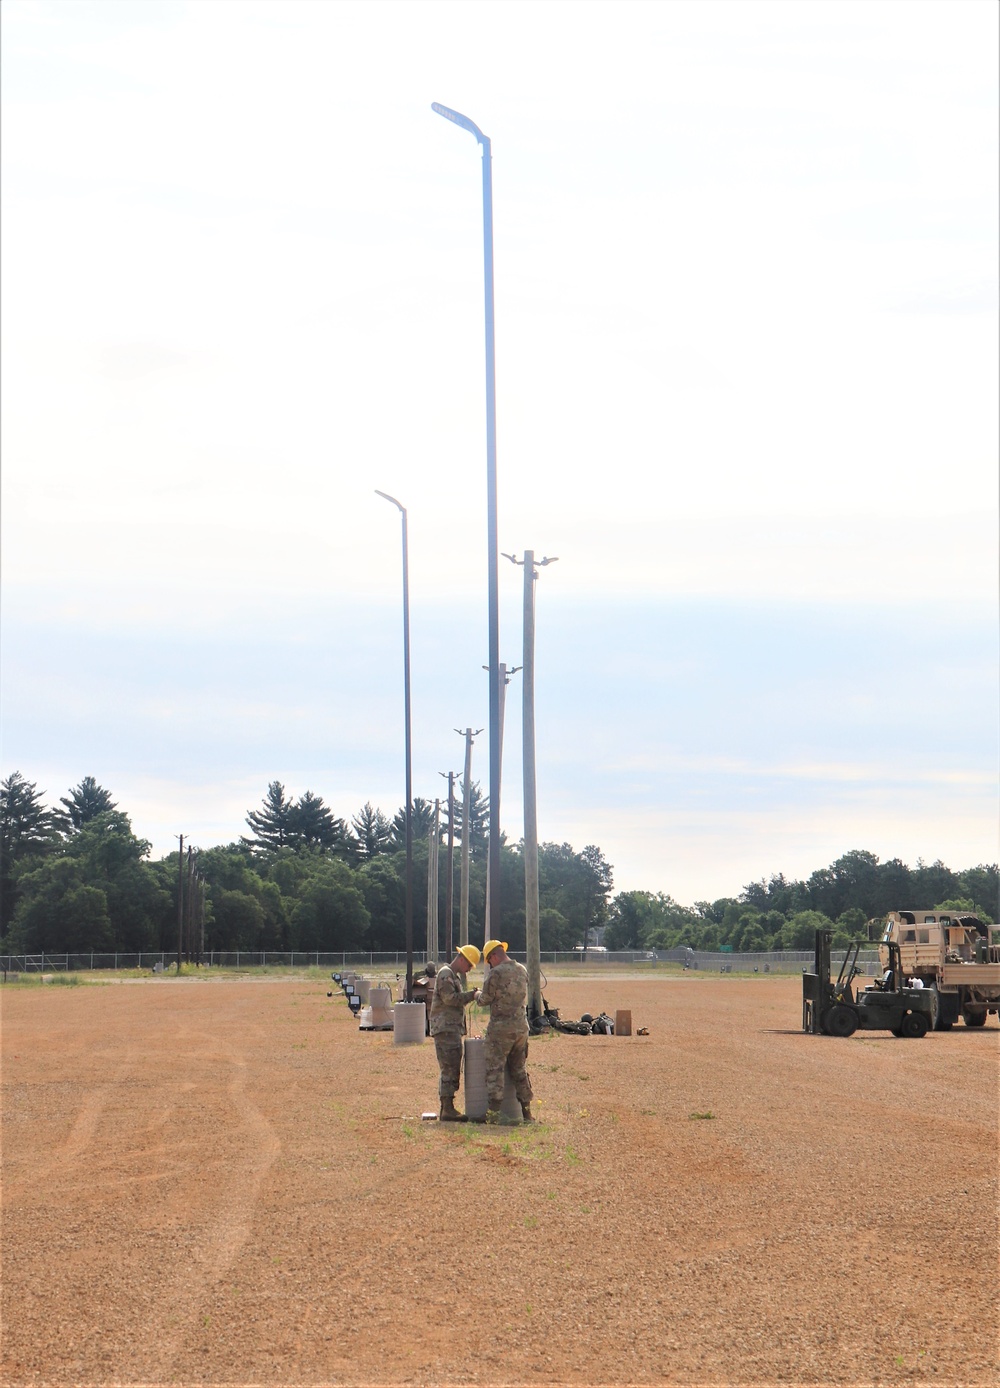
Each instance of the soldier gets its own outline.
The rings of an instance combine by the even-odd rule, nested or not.
[[[526,1068],[529,1031],[526,1012],[528,977],[526,968],[506,955],[506,942],[490,940],[484,945],[483,958],[491,968],[479,998],[480,1003],[490,1007],[490,1018],[484,1040],[488,1105],[487,1122],[500,1122],[500,1112],[503,1095],[505,1065],[510,1071],[525,1122],[533,1121],[530,1106],[533,1094]]]
[[[450,965],[444,965],[438,970],[430,1010],[430,1033],[434,1040],[440,1073],[439,1088],[441,1121],[464,1121],[464,1115],[456,1110],[454,1100],[459,1084],[463,1050],[463,1037],[466,1030],[465,1007],[478,997],[479,989],[464,990],[463,985],[465,977],[480,961],[480,951],[474,945],[462,945]]]

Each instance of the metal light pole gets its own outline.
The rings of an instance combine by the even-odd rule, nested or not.
[[[528,973],[528,1013],[531,1020],[543,1014],[541,990],[538,861],[534,703],[534,649],[535,645],[534,604],[535,583],[538,576],[536,569],[557,561],[547,556],[535,562],[534,551],[524,551],[523,562],[508,554],[504,555],[515,564],[524,563],[523,617],[522,742],[526,949],[526,961]]]
[[[413,863],[412,840],[412,769],[411,744],[410,655],[407,510],[397,499],[375,488],[377,494],[398,508],[402,518],[403,627],[404,673],[405,767],[405,937],[407,959],[405,997],[407,1003],[412,1002],[413,964]]]
[[[491,142],[469,118],[438,103],[431,103],[433,111],[473,134],[482,148],[486,377],[488,542],[488,608],[490,696],[489,730],[490,734],[488,890],[490,929],[499,938],[501,928],[500,883],[500,708],[501,686],[500,676],[497,517],[494,299]]]

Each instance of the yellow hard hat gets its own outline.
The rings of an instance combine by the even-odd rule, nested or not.
[[[479,963],[481,958],[479,949],[475,946],[470,944],[459,946],[457,953],[463,955],[472,967],[476,967]]]
[[[506,951],[508,943],[493,939],[485,942],[483,949],[483,957],[487,962],[489,957],[494,950],[500,948]]]

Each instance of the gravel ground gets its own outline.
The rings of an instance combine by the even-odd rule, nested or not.
[[[129,986],[3,988],[3,1383],[450,1385],[881,1384],[998,1385],[998,1028],[956,1029],[911,1042],[869,1032],[844,1040],[801,1034],[799,979],[643,975],[550,981],[546,996],[568,1017],[627,1008],[649,1037],[556,1036],[530,1044],[539,1124],[506,1130],[420,1121],[437,1104],[433,1047],[394,1047],[391,1034],[363,1034],[324,980],[152,979]]]

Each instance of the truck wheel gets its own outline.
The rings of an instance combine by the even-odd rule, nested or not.
[[[923,1014],[910,1012],[902,1019],[900,1029],[903,1036],[912,1039],[918,1039],[925,1036],[929,1028],[928,1018]]]
[[[847,1038],[854,1034],[858,1025],[858,1019],[853,1009],[847,1005],[838,1003],[833,1006],[827,1011],[823,1020],[825,1029],[829,1035]]]
[[[985,1009],[981,1011],[975,1011],[967,1010],[963,1012],[963,1020],[965,1025],[969,1027],[981,1027],[985,1025],[987,1018],[987,1013]]]

